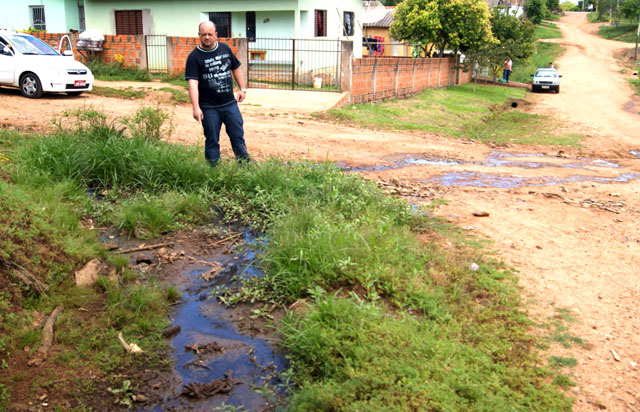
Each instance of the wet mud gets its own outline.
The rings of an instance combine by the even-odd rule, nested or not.
[[[379,172],[419,166],[438,166],[438,175],[420,179],[418,170],[414,176],[419,182],[435,184],[446,186],[467,186],[508,189],[529,186],[537,186],[560,185],[578,182],[611,183],[624,183],[640,178],[640,174],[621,171],[617,176],[611,176],[611,169],[622,169],[621,165],[607,160],[582,158],[574,159],[567,159],[561,151],[556,155],[549,155],[541,153],[514,153],[498,151],[492,151],[482,161],[463,161],[455,159],[450,159],[408,156],[404,158],[385,165],[350,167],[343,164],[337,165],[347,172]],[[582,174],[578,173],[564,177],[548,176],[525,177],[521,176],[478,171],[477,167],[494,168],[515,168],[532,170],[561,168],[568,169],[582,170],[586,172]],[[474,170],[458,170],[442,173],[442,168],[460,169],[465,166],[473,166]],[[631,151],[632,155],[640,158],[640,152]],[[607,170],[599,176],[599,171]]]
[[[221,243],[217,237],[200,230],[177,235],[173,238],[156,240],[148,243],[163,244],[168,246],[130,254],[131,265],[147,273],[154,273],[159,281],[177,286],[183,295],[175,305],[171,316],[171,325],[164,333],[172,348],[170,359],[173,366],[170,372],[153,377],[136,392],[146,401],[135,405],[138,411],[201,411],[224,410],[256,411],[273,410],[274,405],[283,405],[285,393],[281,375],[289,366],[288,359],[272,342],[276,340],[275,329],[268,319],[253,319],[251,315],[256,307],[242,304],[226,308],[215,295],[222,288],[238,286],[241,279],[263,275],[262,271],[253,265],[255,260],[254,249],[260,245],[248,231],[237,233],[234,239]],[[118,246],[122,249],[132,246],[131,242],[119,241]]]

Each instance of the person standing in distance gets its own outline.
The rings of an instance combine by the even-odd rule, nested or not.
[[[503,63],[503,78],[505,82],[505,83],[509,83],[509,78],[512,70],[512,66],[513,62],[510,58],[507,58]]]
[[[244,138],[243,119],[238,106],[238,102],[242,102],[246,96],[245,82],[240,68],[241,64],[228,45],[218,42],[215,24],[209,20],[200,23],[198,33],[200,44],[189,55],[186,63],[185,78],[188,82],[189,94],[192,106],[194,119],[202,124],[205,137],[205,158],[211,166],[215,166],[220,160],[220,147],[219,142],[221,126],[224,123],[235,156],[238,161],[250,161]],[[239,87],[236,100],[233,93],[232,75]]]

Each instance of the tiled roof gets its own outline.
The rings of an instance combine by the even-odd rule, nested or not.
[[[395,8],[391,7],[390,9],[388,6],[386,16],[374,23],[364,23],[363,26],[368,27],[389,28],[393,20],[393,13],[395,9]]]

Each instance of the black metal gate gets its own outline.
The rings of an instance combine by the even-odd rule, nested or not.
[[[145,35],[147,65],[147,69],[151,76],[161,76],[168,73],[167,41],[167,35]]]
[[[323,39],[294,39],[272,38],[257,38],[249,43],[248,50],[248,67],[249,87],[258,88],[329,91],[340,92],[341,70],[341,41],[337,39],[333,40]]]

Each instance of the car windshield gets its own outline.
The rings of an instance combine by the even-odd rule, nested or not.
[[[556,71],[550,70],[546,70],[542,71],[537,71],[535,75],[535,77],[558,77],[558,75]]]
[[[17,35],[13,36],[8,36],[9,41],[13,46],[16,50],[23,54],[30,55],[58,55],[58,53],[51,47],[47,44],[41,40],[35,37],[26,35]]]

